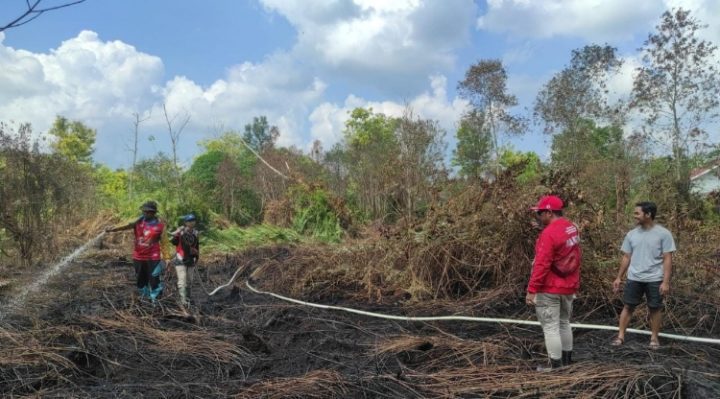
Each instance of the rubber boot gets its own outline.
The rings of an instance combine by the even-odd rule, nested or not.
[[[568,366],[572,364],[573,363],[572,358],[572,351],[563,351],[562,354],[562,366]]]
[[[563,364],[562,359],[550,359],[550,364],[549,366],[545,365],[542,365],[538,366],[536,370],[540,372],[545,372],[559,369],[563,367]]]

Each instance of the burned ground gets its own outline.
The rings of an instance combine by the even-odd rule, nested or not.
[[[167,279],[168,291],[158,307],[135,297],[132,267],[111,250],[99,250],[78,261],[27,301],[23,309],[6,315],[2,322],[0,345],[0,389],[6,397],[178,397],[301,398],[496,397],[553,398],[588,397],[706,398],[720,396],[720,346],[664,341],[660,351],[648,351],[646,336],[632,336],[622,348],[608,347],[612,332],[576,330],[575,365],[552,373],[535,372],[534,367],[546,358],[540,328],[458,322],[396,322],[288,304],[247,290],[243,283],[249,276],[259,288],[271,288],[283,282],[262,280],[276,275],[251,273],[268,264],[289,270],[298,265],[295,248],[270,248],[215,259],[199,271],[193,293],[197,306],[193,316],[186,317],[177,309],[172,275]],[[362,290],[341,286],[330,289],[318,281],[319,289],[306,295],[304,299],[394,314],[464,314],[532,318],[520,295],[473,302],[438,301],[428,304],[390,295],[383,301],[362,301]],[[582,323],[616,324],[612,310],[594,311],[588,301],[579,303]],[[234,284],[210,298],[207,293],[230,278],[239,267],[246,268]]]

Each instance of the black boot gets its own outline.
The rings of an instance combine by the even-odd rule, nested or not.
[[[562,359],[554,360],[556,359],[551,359],[551,369],[558,369],[562,367],[564,365]]]
[[[562,359],[550,359],[550,366],[545,365],[541,365],[537,366],[536,370],[540,372],[546,372],[559,369],[564,366],[563,365]]]
[[[562,353],[562,357],[561,362],[562,360],[562,366],[568,366],[572,364],[572,351],[563,351]]]

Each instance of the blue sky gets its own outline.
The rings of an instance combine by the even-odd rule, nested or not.
[[[212,1],[170,0],[88,0],[80,5],[46,14],[27,25],[6,31],[0,46],[0,121],[32,122],[37,132],[46,131],[56,114],[83,121],[98,130],[95,160],[116,167],[128,166],[131,156],[127,150],[134,112],[151,116],[142,126],[142,157],[169,150],[161,109],[164,102],[171,115],[190,115],[191,121],[181,140],[181,159],[188,164],[200,150],[195,143],[229,129],[240,129],[256,115],[264,114],[281,129],[280,144],[306,148],[317,138],[328,148],[340,139],[347,111],[356,106],[370,106],[380,112],[396,115],[409,103],[419,116],[438,120],[447,131],[449,150],[454,146],[454,128],[467,103],[458,98],[455,87],[471,64],[482,58],[502,58],[509,73],[509,89],[521,99],[517,112],[530,108],[538,88],[568,61],[571,50],[592,42],[616,45],[629,62],[624,74],[612,83],[619,94],[627,93],[637,49],[667,7],[684,6],[713,27],[705,34],[720,40],[720,0],[636,0],[629,9],[625,0],[394,0],[216,0]],[[547,139],[536,126],[527,136],[510,140],[517,149],[537,151],[542,157],[548,154]],[[9,20],[23,8],[25,0],[4,0],[0,6],[0,24]],[[158,139],[152,142],[145,140],[150,134]],[[51,5],[62,0],[43,0]]]

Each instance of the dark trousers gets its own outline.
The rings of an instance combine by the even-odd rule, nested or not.
[[[133,260],[136,275],[137,287],[141,296],[147,296],[154,300],[160,297],[163,289],[163,285],[161,279],[163,264],[162,260]]]

